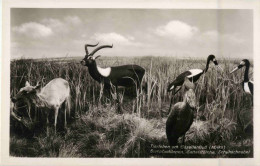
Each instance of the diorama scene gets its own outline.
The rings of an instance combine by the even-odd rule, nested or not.
[[[23,157],[104,158],[253,158],[253,151],[253,14],[252,10],[178,9],[98,9],[22,8],[12,8],[11,13],[10,112],[10,156]]]

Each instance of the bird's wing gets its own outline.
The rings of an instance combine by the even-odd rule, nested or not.
[[[181,86],[183,84],[184,80],[184,78],[191,74],[191,72],[190,71],[186,71],[182,73],[175,78],[175,80],[173,80],[173,82],[169,84],[167,91],[168,89],[168,91],[172,91],[176,86]]]
[[[186,77],[190,78],[203,73],[203,70],[201,69],[192,69],[190,70],[189,70],[191,74]]]
[[[248,84],[251,94],[253,95],[253,82],[251,81],[249,81]]]

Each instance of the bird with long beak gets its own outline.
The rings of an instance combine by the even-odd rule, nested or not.
[[[230,74],[245,66],[244,79],[242,83],[243,83],[242,87],[243,86],[244,93],[245,92],[252,95],[253,97],[253,82],[249,80],[248,74],[249,72],[250,64],[249,60],[245,59],[243,59],[238,66],[231,71]]]
[[[215,66],[223,71],[223,69],[219,66],[217,61],[214,55],[209,55],[207,59],[207,61],[205,69],[191,69],[184,72],[179,75],[174,79],[172,83],[169,84],[167,91],[169,92],[173,91],[172,92],[174,96],[181,88],[183,84],[186,77],[193,83],[195,83],[200,77],[202,75],[208,71],[209,65],[211,61],[213,62]],[[173,100],[173,96],[171,99],[169,110],[171,110]],[[176,89],[177,87],[181,87],[177,90]]]

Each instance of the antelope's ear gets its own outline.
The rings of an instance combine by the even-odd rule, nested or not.
[[[25,86],[30,86],[30,83],[27,81],[26,80]]]

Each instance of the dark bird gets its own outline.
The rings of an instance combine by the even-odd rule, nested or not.
[[[248,93],[249,94],[253,95],[253,82],[249,80],[248,74],[250,66],[250,62],[246,59],[243,59],[237,67],[233,69],[230,73],[232,73],[238,70],[239,68],[240,70],[243,66],[247,67],[245,69],[244,75],[244,79],[242,83],[243,88],[244,92]]]
[[[96,63],[96,59],[101,56],[100,55],[96,56],[93,55],[99,50],[105,48],[111,48],[114,46],[112,45],[106,45],[100,46],[96,48],[90,53],[88,51],[87,47],[94,47],[98,45],[99,44],[92,45],[86,44],[85,47],[86,54],[84,59],[81,62],[81,64],[88,67],[89,74],[90,74],[92,78],[100,83],[104,84],[105,89],[113,90],[114,89],[116,95],[119,87],[135,87],[140,88],[141,82],[145,73],[145,69],[140,66],[132,64],[119,66],[116,66],[104,68],[99,67]],[[119,105],[119,100],[118,95],[115,96],[117,97],[116,101],[118,105],[118,112],[121,112],[121,109]]]
[[[182,141],[183,145],[185,141],[185,133],[189,130],[191,125],[192,125],[194,116],[194,109],[196,106],[196,97],[194,91],[194,84],[190,82],[188,78],[186,78],[184,84],[185,88],[189,89],[185,92],[183,102],[179,102],[174,105],[173,108],[170,113],[166,122],[166,133],[169,144],[171,146],[177,145],[178,139],[179,137],[183,136],[183,143]]]
[[[194,83],[195,82],[199,79],[201,75],[207,72],[209,67],[209,64],[212,60],[215,65],[216,66],[222,70],[223,69],[219,66],[217,61],[214,55],[209,55],[207,59],[207,61],[205,69],[191,69],[182,73],[179,75],[177,77],[173,82],[169,84],[167,91],[170,92],[172,91],[174,96],[181,88],[181,87],[176,91],[175,91],[178,86],[182,86],[186,77],[191,81]],[[172,105],[173,100],[173,96],[171,99],[170,106],[170,110]]]

